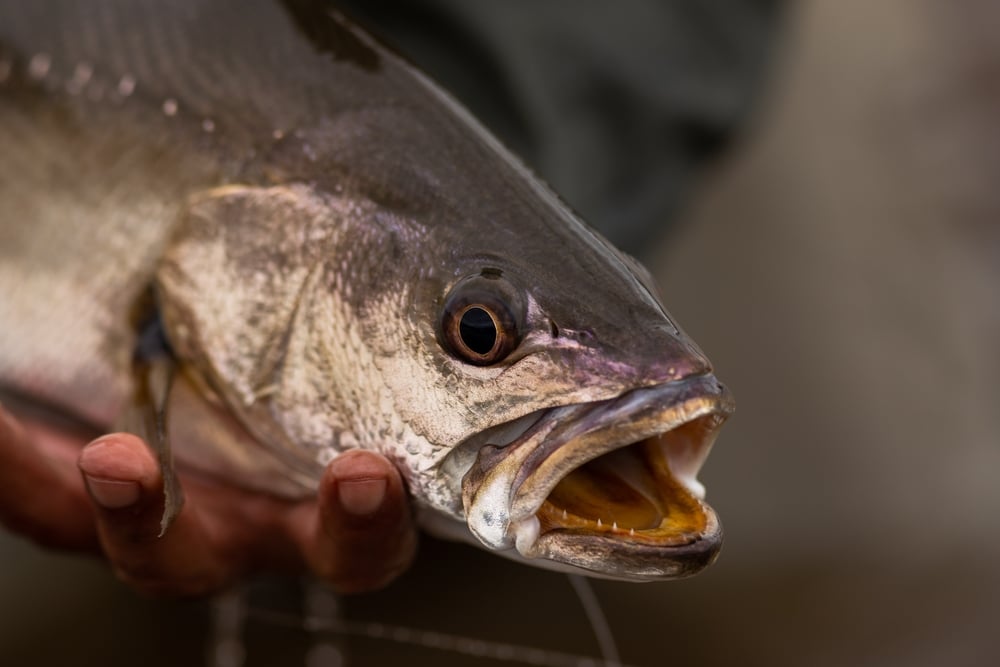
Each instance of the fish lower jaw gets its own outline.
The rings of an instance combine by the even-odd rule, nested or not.
[[[508,539],[521,557],[535,562],[548,561],[551,569],[582,573],[601,578],[631,581],[648,581],[683,578],[697,573],[715,561],[721,548],[723,533],[717,515],[711,507],[698,501],[700,526],[679,527],[676,519],[665,517],[654,527],[634,526],[611,519],[580,517],[546,500],[537,514],[512,521],[507,530]]]
[[[630,528],[576,517],[579,526],[572,529],[557,529],[543,532],[544,518],[534,515],[510,523],[508,534],[519,557],[552,570],[578,573],[605,579],[640,582],[678,579],[696,574],[716,560],[722,544],[722,528],[714,511],[706,505],[706,528],[696,535],[664,539],[667,529],[651,530]],[[544,505],[540,513],[544,517],[552,508]],[[575,518],[569,514],[566,522],[573,523]]]
[[[658,540],[642,539],[640,531],[629,530],[622,533],[613,529],[608,531],[553,531],[542,533],[532,542],[518,545],[517,550],[522,557],[538,562],[552,562],[561,565],[560,569],[580,572],[599,578],[640,582],[678,579],[696,574],[716,560],[722,544],[722,529],[713,511],[707,529],[692,539],[681,540],[670,546]]]

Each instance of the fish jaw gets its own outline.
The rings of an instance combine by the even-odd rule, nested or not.
[[[487,547],[542,567],[579,572],[606,578],[639,581],[671,579],[693,575],[714,561],[722,544],[722,527],[714,510],[703,501],[705,489],[696,479],[721,425],[733,410],[732,395],[711,375],[702,375],[633,390],[613,399],[548,409],[532,416],[530,425],[509,443],[488,443],[490,433],[467,444],[480,449],[461,485],[468,529]]]

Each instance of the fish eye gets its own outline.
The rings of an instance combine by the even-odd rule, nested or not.
[[[483,274],[463,281],[457,285],[447,297],[442,318],[441,331],[444,347],[456,357],[470,364],[485,366],[500,362],[510,354],[520,342],[524,316],[523,299],[509,283],[495,277],[487,277]]]

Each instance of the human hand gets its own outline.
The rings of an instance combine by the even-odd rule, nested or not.
[[[163,537],[158,537],[163,506],[162,479],[154,456],[140,438],[129,434],[109,434],[89,442],[31,421],[17,421],[0,406],[0,521],[13,531],[51,548],[103,553],[120,579],[142,593],[167,596],[188,596],[212,593],[255,571],[310,571],[343,594],[381,588],[409,567],[416,549],[416,534],[399,471],[384,457],[368,451],[350,451],[328,464],[315,499],[289,501],[235,487],[207,477],[180,472],[186,503]]]

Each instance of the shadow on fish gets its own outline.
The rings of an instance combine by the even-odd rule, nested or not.
[[[696,477],[733,402],[704,355],[669,316],[647,271],[594,232],[449,97],[415,69],[323,4],[302,1],[226,0],[74,2],[0,3],[0,132],[6,148],[0,167],[0,386],[105,429],[124,420],[157,446],[168,483],[174,461],[260,491],[295,498],[313,494],[326,464],[345,449],[378,450],[401,468],[424,528],[534,565],[616,579],[655,580],[692,575],[713,561],[722,543],[721,525]],[[165,528],[180,506],[179,489],[169,483]]]

